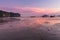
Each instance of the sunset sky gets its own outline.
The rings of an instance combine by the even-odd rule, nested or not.
[[[23,15],[27,16],[28,14],[28,16],[33,15],[48,14],[57,13],[59,13],[60,11],[60,0],[0,0],[0,9],[3,10],[8,11],[17,12]]]

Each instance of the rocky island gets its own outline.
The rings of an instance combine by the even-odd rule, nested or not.
[[[12,12],[8,12],[0,10],[0,17],[21,17],[21,14]]]

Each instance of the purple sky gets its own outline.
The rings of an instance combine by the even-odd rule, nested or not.
[[[23,15],[38,15],[42,13],[51,13],[55,12],[53,13],[60,11],[60,0],[0,0],[0,9],[8,11],[11,11],[21,13]]]

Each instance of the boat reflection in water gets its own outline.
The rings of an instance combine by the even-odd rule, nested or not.
[[[60,19],[58,18],[23,18],[19,17],[21,18],[0,18],[0,40],[60,40]],[[1,24],[2,24],[2,25],[1,26]]]

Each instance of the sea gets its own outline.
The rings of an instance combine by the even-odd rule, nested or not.
[[[5,18],[0,18],[0,40],[60,40],[60,18],[58,17],[52,18],[46,17],[42,18],[44,17],[31,17],[33,18],[29,17],[3,17]]]

